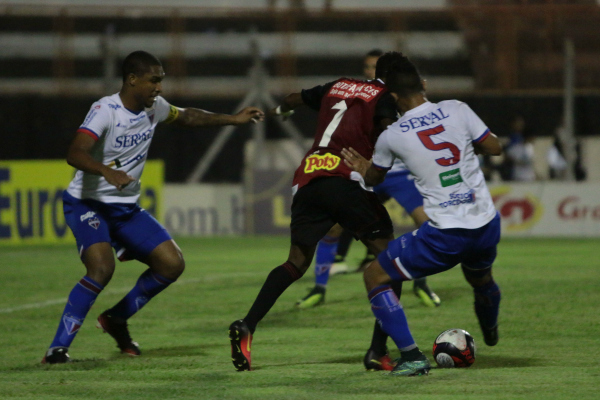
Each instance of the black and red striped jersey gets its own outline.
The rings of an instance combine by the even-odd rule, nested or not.
[[[371,159],[377,137],[381,131],[378,123],[385,118],[397,120],[397,113],[394,99],[381,80],[365,81],[347,78],[342,78],[335,81],[300,92],[305,104],[319,112],[315,138],[312,146],[303,159],[294,176],[293,185],[299,188],[305,185],[314,178],[326,176],[340,176],[350,179],[351,169],[346,166],[341,155],[341,149],[352,147],[367,159]]]

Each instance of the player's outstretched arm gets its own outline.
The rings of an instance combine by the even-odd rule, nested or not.
[[[286,96],[282,101],[280,105],[268,111],[268,116],[277,116],[282,117],[284,121],[288,118],[294,113],[294,109],[304,104],[301,93],[293,93]]]
[[[377,168],[372,165],[372,161],[366,159],[351,147],[348,149],[343,148],[341,153],[344,158],[344,161],[347,166],[353,170],[360,173],[363,177],[366,185],[371,186],[375,186],[383,182],[386,174],[388,170],[382,170]]]
[[[91,156],[90,152],[96,141],[91,137],[86,134],[78,132],[69,147],[67,157],[67,163],[77,169],[90,174],[103,176],[108,182],[113,185],[119,190],[121,190],[130,183],[137,180],[136,178],[127,174],[123,171],[115,170],[97,161]]]
[[[490,132],[490,133],[485,139],[478,143],[474,143],[474,149],[477,154],[490,155],[498,155],[502,154],[503,150],[502,145],[498,139],[496,135]]]
[[[236,114],[232,115],[215,113],[195,108],[177,108],[177,115],[173,121],[176,125],[187,127],[205,127],[231,125],[242,125],[250,122],[257,123],[264,120],[264,115],[263,111],[255,107],[246,107]]]

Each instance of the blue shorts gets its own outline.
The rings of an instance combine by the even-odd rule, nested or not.
[[[72,231],[75,237],[80,257],[87,248],[96,243],[107,242],[114,248],[119,259],[123,261],[131,259],[146,260],[148,255],[160,244],[172,238],[162,225],[146,211],[136,204],[114,203],[106,203],[89,199],[76,199],[64,190],[63,195],[63,208],[66,222]]]
[[[402,171],[400,172],[391,172],[386,175],[384,182],[374,187],[374,191],[379,195],[386,195],[393,198],[410,214],[418,207],[423,205],[423,199],[416,187],[413,180],[409,179],[410,171]]]
[[[496,257],[498,244],[500,240],[500,217],[497,212],[493,220],[482,227],[475,229],[438,229],[425,222],[418,230],[408,233],[390,242],[387,249],[379,255],[378,260],[380,264],[392,279],[404,281],[416,279],[445,271],[452,268],[461,262],[468,270],[484,270],[490,268]]]

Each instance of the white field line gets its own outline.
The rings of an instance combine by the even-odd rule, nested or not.
[[[200,278],[184,280],[179,280],[175,282],[175,285],[184,285],[198,283],[209,283],[225,279],[236,278],[247,276],[255,276],[255,273],[245,272],[238,272],[240,273],[220,274]],[[58,304],[65,304],[68,298],[64,297],[65,298],[55,299],[40,302],[20,305],[15,307],[1,308],[0,310],[0,314],[6,314],[18,311],[30,309],[37,309]],[[124,294],[129,292],[132,288],[132,287],[125,288],[105,289],[102,293],[109,294]]]

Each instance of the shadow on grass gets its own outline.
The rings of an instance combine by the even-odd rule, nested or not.
[[[491,356],[486,356],[482,357],[478,357],[476,362],[473,368],[480,369],[509,368],[537,367],[545,365],[541,360],[528,357]],[[362,367],[362,356],[346,356],[312,362],[291,362],[263,365],[264,368],[305,365],[318,364],[341,364],[356,365]],[[432,360],[432,369],[440,369]],[[256,367],[255,369],[261,369],[261,367]]]
[[[32,372],[42,370],[55,370],[59,371],[72,370],[92,370],[106,366],[109,361],[111,360],[95,358],[91,358],[87,359],[72,359],[71,362],[63,364],[40,364],[42,363],[20,365],[12,368],[3,369],[2,372]]]
[[[311,362],[297,362],[275,363],[277,364],[270,363],[262,366],[263,368],[280,367],[290,366],[313,365],[339,364],[356,365],[362,367],[362,356],[349,356],[345,357],[341,357]],[[252,368],[257,370],[262,368],[257,366]]]
[[[203,347],[214,347],[214,344],[208,344],[204,345],[189,345],[181,346],[165,347],[150,349],[143,350],[143,356],[160,357],[175,357],[205,356],[208,354],[203,349]]]
[[[484,356],[478,356],[474,365],[479,369],[506,368],[536,367],[545,365],[542,360],[530,357],[526,357],[486,355]]]

